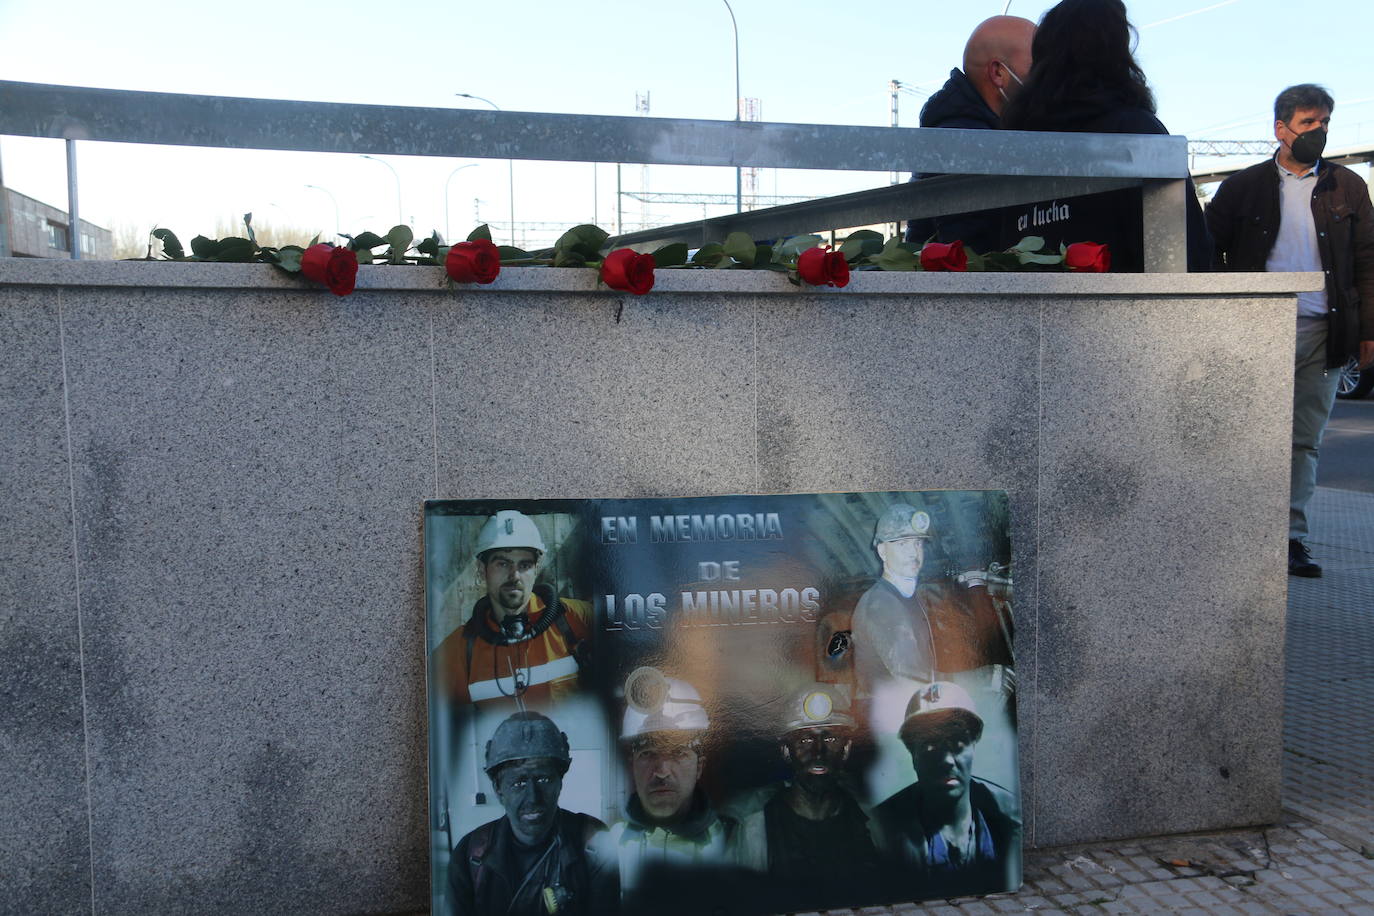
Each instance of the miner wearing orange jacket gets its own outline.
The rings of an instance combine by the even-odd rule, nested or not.
[[[488,592],[476,602],[468,622],[452,633],[435,649],[434,660],[438,679],[451,702],[482,704],[518,698],[539,708],[575,692],[580,664],[590,650],[589,631],[590,608],[586,602],[558,597],[550,586],[537,583],[546,549],[538,528],[530,518],[517,510],[501,510],[487,520],[479,534],[475,552],[477,570]]]

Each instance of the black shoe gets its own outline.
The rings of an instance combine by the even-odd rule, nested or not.
[[[1310,578],[1318,578],[1322,576],[1322,568],[1312,560],[1306,544],[1298,540],[1290,539],[1288,543],[1288,575]]]

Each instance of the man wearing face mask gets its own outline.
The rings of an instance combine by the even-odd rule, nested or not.
[[[971,35],[965,47],[961,69],[953,69],[944,85],[928,99],[921,111],[919,123],[922,128],[977,129],[997,129],[1003,106],[1016,94],[1031,66],[1031,45],[1036,26],[1030,20],[1012,16],[996,16],[982,22]],[[981,253],[993,249],[997,241],[995,223],[968,215],[954,215],[909,221],[906,241],[921,243],[933,237],[940,242],[963,241],[966,246]],[[919,173],[912,180],[934,176]]]
[[[1374,361],[1374,219],[1367,184],[1351,170],[1321,159],[1334,102],[1328,91],[1317,85],[1303,84],[1286,88],[1275,100],[1275,136],[1280,145],[1273,159],[1234,174],[1222,183],[1206,212],[1220,268],[1243,271],[1323,271],[1325,289],[1298,295],[1291,464],[1288,569],[1291,576],[1320,577],[1322,568],[1313,561],[1306,543],[1308,535],[1307,505],[1315,489],[1319,446],[1333,405],[1341,366],[1354,356],[1365,369]]]

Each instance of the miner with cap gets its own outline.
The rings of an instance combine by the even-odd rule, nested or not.
[[[1020,881],[1021,827],[1017,798],[1006,789],[972,775],[974,750],[983,732],[983,722],[968,692],[953,682],[937,681],[918,690],[910,701],[899,734],[911,757],[917,780],[874,807],[887,852],[902,862],[904,872],[917,882],[922,896],[951,896],[1015,890]]]
[[[877,521],[872,543],[882,563],[882,575],[861,597],[852,615],[852,627],[855,674],[859,696],[870,698],[884,682],[897,678],[928,683],[934,680],[934,644],[928,613],[916,589],[926,543],[932,537],[930,514],[905,503],[895,503],[887,508]]]
[[[700,784],[706,760],[704,740],[711,725],[699,692],[684,680],[665,676],[653,667],[643,667],[633,670],[625,682],[626,708],[619,742],[627,756],[634,791],[627,801],[624,819],[614,824],[604,839],[603,854],[617,862],[623,901],[627,910],[651,912],[696,912],[710,889],[702,876],[734,863],[733,823],[722,819],[709,802]]]
[[[589,851],[595,837],[606,830],[604,823],[589,815],[570,812],[558,806],[563,779],[571,763],[568,738],[550,719],[536,712],[521,711],[499,723],[485,749],[485,769],[506,815],[468,832],[453,851],[448,868],[448,912],[454,916],[511,914],[521,916],[591,916],[615,910],[619,899],[613,870]]]
[[[873,825],[858,798],[847,767],[854,741],[856,724],[851,716],[844,685],[812,684],[796,692],[788,702],[778,738],[779,753],[792,774],[787,783],[750,793],[736,801],[730,812],[740,818],[738,841],[742,863],[769,875],[780,908],[818,909],[862,899],[866,891],[871,893],[878,876],[878,858]]]
[[[575,690],[580,666],[590,650],[589,631],[590,608],[586,602],[557,596],[551,587],[537,582],[547,548],[533,520],[517,510],[501,510],[487,520],[480,531],[474,553],[477,575],[486,592],[476,603],[467,622],[448,636],[435,650],[434,669],[451,702],[480,704],[503,701],[546,707],[550,701],[562,699]]]

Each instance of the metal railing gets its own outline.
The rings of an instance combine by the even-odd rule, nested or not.
[[[626,234],[617,243],[645,245],[664,241],[709,242],[741,229],[759,237],[796,234],[1006,206],[1131,187],[1142,188],[1146,271],[1186,271],[1185,201],[1188,155],[1186,138],[1171,136],[928,129],[602,116],[288,101],[99,89],[0,81],[0,134],[61,139],[71,145],[86,140],[228,148],[428,156],[762,168],[941,173],[942,177]]]

